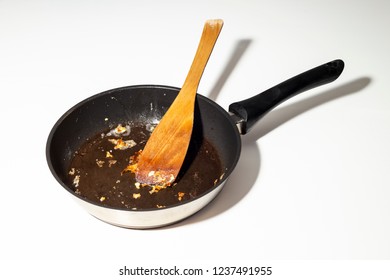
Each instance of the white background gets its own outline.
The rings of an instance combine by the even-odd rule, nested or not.
[[[390,54],[390,2],[385,0],[269,1],[215,1],[211,0],[181,1],[40,1],[0,0],[0,57],[1,131],[0,256],[2,264],[16,276],[39,275],[51,279],[47,268],[57,268],[56,277],[82,275],[118,279],[118,269],[126,265],[161,265],[204,266],[237,264],[246,265],[275,265],[275,275],[292,276],[288,270],[295,266],[294,275],[302,277],[307,269],[313,274],[335,276],[328,267],[336,266],[348,276],[360,276],[368,263],[381,271],[380,277],[389,272],[380,260],[390,260],[390,81],[389,76]],[[198,91],[226,108],[231,103],[254,95],[290,77],[336,58],[344,59],[346,66],[344,72],[334,83],[312,90],[286,102],[263,118],[249,134],[242,137],[243,147],[239,163],[218,198],[200,212],[181,223],[157,230],[132,230],[115,227],[97,220],[80,208],[54,179],[46,163],[45,150],[47,136],[57,119],[74,104],[94,94],[116,87],[141,84],[160,84],[180,87],[192,62],[205,19],[222,18],[225,24],[203,77]],[[310,269],[313,260],[326,270]]]

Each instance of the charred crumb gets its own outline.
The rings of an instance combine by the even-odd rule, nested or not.
[[[96,163],[99,168],[102,168],[105,162],[106,161],[96,159]]]
[[[178,192],[177,195],[178,200],[181,201],[183,198],[185,194],[184,192]]]
[[[117,139],[115,138],[112,138],[108,139],[108,141],[116,146],[112,147],[116,150],[125,150],[133,147],[136,146],[136,142],[135,141],[130,139],[131,140],[124,140],[121,138]]]
[[[139,193],[133,193],[132,197],[135,199],[139,199],[141,196],[141,194]]]
[[[73,180],[73,184],[77,189],[79,187],[80,179],[80,175],[76,175]]]

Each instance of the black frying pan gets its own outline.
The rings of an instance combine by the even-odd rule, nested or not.
[[[198,94],[196,102],[194,130],[191,141],[201,142],[205,139],[215,147],[219,156],[224,173],[223,178],[216,184],[210,186],[208,190],[196,197],[164,208],[148,209],[124,209],[117,207],[106,206],[98,202],[92,201],[76,194],[68,179],[69,166],[75,152],[89,138],[119,123],[140,123],[149,124],[158,122],[179,92],[179,88],[155,85],[147,85],[123,87],[103,92],[93,96],[77,104],[63,115],[54,126],[48,137],[46,150],[47,162],[52,173],[59,183],[92,215],[111,224],[131,228],[150,228],[164,226],[181,220],[195,213],[209,203],[221,190],[224,184],[238,162],[241,149],[241,134],[246,134],[258,120],[277,105],[299,93],[336,80],[343,71],[344,65],[343,60],[334,60],[296,76],[249,99],[231,104],[229,108],[230,114],[210,99]],[[191,146],[186,162],[190,162],[197,157],[196,152],[191,152]]]

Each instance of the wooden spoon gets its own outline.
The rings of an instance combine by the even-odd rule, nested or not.
[[[153,132],[139,158],[136,172],[136,180],[141,183],[152,185],[168,185],[174,181],[177,176],[185,158],[191,137],[193,127],[194,115],[194,108],[197,90],[201,77],[223,25],[223,20],[209,20],[205,23],[201,39],[192,64],[182,88],[177,96]]]

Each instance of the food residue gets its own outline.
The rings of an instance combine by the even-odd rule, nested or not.
[[[185,194],[184,192],[178,192],[177,197],[178,195],[178,199],[180,202],[183,198]]]
[[[100,160],[96,159],[96,163],[98,166],[98,167],[102,168],[105,162],[105,161]]]
[[[76,175],[73,181],[73,185],[77,188],[79,187],[80,179],[80,175]]]
[[[123,141],[120,137],[120,139],[108,139],[108,141],[115,145],[114,148],[115,150],[119,149],[120,150],[125,150],[134,147],[136,144],[137,143],[133,140],[127,140]]]
[[[139,193],[133,193],[133,198],[136,199],[140,198],[141,196],[141,194]]]
[[[109,128],[86,140],[74,154],[68,172],[69,183],[76,194],[88,200],[108,206],[120,209],[142,210],[144,209],[163,208],[180,203],[189,199],[193,199],[207,191],[223,178],[221,163],[215,150],[208,141],[204,140],[200,142],[195,141],[190,144],[196,146],[189,149],[197,152],[187,156],[192,157],[191,164],[184,165],[185,174],[179,173],[178,178],[172,176],[156,185],[143,184],[135,180],[135,173],[138,167],[138,160],[141,154],[142,150],[155,126],[150,124],[145,126],[125,124],[119,124],[113,128]],[[158,171],[151,170],[149,176],[161,176]]]

